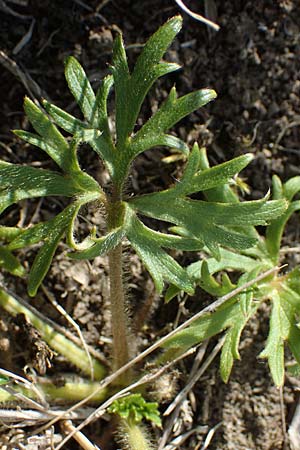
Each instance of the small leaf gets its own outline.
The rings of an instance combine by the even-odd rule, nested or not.
[[[286,339],[288,335],[288,330],[289,326],[284,313],[281,308],[279,295],[274,290],[272,297],[273,303],[270,321],[270,329],[266,347],[260,355],[261,358],[267,358],[274,383],[278,386],[282,386],[284,382],[284,339]]]
[[[162,292],[164,280],[175,285],[190,294],[194,292],[193,286],[188,277],[185,270],[169,255],[163,250],[157,242],[150,229],[148,228],[134,216],[131,219],[131,225],[128,229],[127,236],[133,247],[150,273],[154,281],[157,290],[160,294]]]
[[[88,128],[87,124],[71,115],[60,108],[44,100],[43,105],[48,113],[57,125],[70,134],[74,134],[83,129]]]
[[[30,99],[26,97],[24,103],[24,109],[34,129],[43,139],[43,143],[34,135],[20,131],[15,132],[18,136],[39,147],[48,153],[48,154],[57,164],[63,171],[68,172],[73,169],[78,169],[78,165],[77,160],[72,158],[72,155],[69,154],[69,147],[67,142],[63,136],[58,130],[57,128],[50,120]]]
[[[16,276],[23,277],[26,273],[25,269],[18,260],[8,249],[4,247],[0,247],[0,266],[7,271],[12,274]]]
[[[94,92],[86,75],[82,67],[78,61],[73,57],[68,57],[66,61],[65,70],[65,74],[66,78],[69,88],[72,93],[82,112],[84,116],[88,123],[93,124],[97,121],[95,100],[96,100]]]
[[[161,428],[161,421],[160,414],[158,408],[158,403],[154,402],[148,402],[143,398],[141,394],[132,394],[125,397],[116,400],[108,407],[108,412],[119,415],[120,417],[129,421],[135,424],[139,424],[144,419],[149,420]]]
[[[43,238],[44,242],[36,256],[29,274],[28,287],[28,292],[31,297],[35,296],[39,287],[48,271],[58,244],[68,228],[70,222],[72,222],[74,214],[76,214],[78,210],[78,204],[74,202],[70,205],[47,224],[44,229],[40,234]],[[44,236],[45,228],[48,230],[47,236]]]
[[[55,172],[47,170],[32,167],[6,163],[0,161],[0,201],[1,203],[0,212],[3,212],[7,207],[24,199],[29,198],[49,196],[62,196],[71,197],[77,194],[83,193],[83,188],[78,185],[73,179],[65,177]]]
[[[143,148],[149,148],[148,143],[154,142],[157,140],[157,136],[163,136],[170,128],[184,117],[208,103],[216,97],[215,91],[208,89],[203,89],[186,95],[177,99],[177,95],[174,87],[170,93],[168,98],[158,110],[135,135],[132,140],[128,151],[131,153],[131,159],[141,152]]]

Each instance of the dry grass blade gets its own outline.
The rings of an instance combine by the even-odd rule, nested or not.
[[[85,351],[89,362],[91,375],[91,380],[94,380],[94,369],[90,352],[87,344],[84,338],[80,328],[78,324],[75,321],[65,310],[56,300],[46,287],[42,284],[41,286],[43,291],[48,299],[55,308],[67,321],[75,330],[78,335],[79,338],[83,348]]]
[[[208,19],[190,10],[182,1],[183,0],[175,0],[175,1],[180,8],[190,16],[196,20],[197,20],[203,23],[212,28],[216,31],[219,31],[220,27],[220,26]]]
[[[184,388],[179,393],[164,413],[163,415],[166,416],[173,413],[167,422],[166,426],[164,428],[164,432],[159,444],[158,450],[164,450],[166,447],[165,446],[180,412],[181,406],[183,402],[196,383],[199,379],[204,373],[213,361],[221,349],[223,345],[224,341],[224,337],[219,340],[219,341],[208,357],[201,366],[199,369],[198,367],[201,361],[197,361],[196,357],[189,379],[189,380]],[[205,355],[201,355],[202,358]]]
[[[0,63],[3,67],[11,72],[17,79],[21,81],[30,97],[38,104],[37,98],[44,98],[50,101],[49,97],[46,92],[43,91],[39,86],[31,77],[26,71],[22,70],[18,64],[13,60],[2,50],[0,50]]]
[[[61,424],[61,426],[64,432],[70,433],[74,433],[73,437],[82,448],[82,449],[87,450],[101,450],[99,447],[94,444],[81,432],[76,430],[76,429],[72,423],[71,420],[64,420]]]

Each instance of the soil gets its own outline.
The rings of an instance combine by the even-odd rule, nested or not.
[[[254,153],[254,162],[242,173],[251,189],[251,198],[261,198],[269,189],[273,174],[279,175],[283,181],[300,173],[300,59],[300,3],[296,0],[263,0],[256,2],[244,0],[208,0],[204,2],[189,0],[185,5],[200,14],[204,14],[204,5],[208,6],[210,18],[221,26],[217,33],[184,13],[183,29],[166,55],[166,59],[181,64],[183,69],[159,81],[151,91],[142,112],[143,118],[147,117],[166,96],[174,83],[180,95],[204,87],[214,88],[218,94],[217,100],[184,119],[175,130],[178,136],[190,143],[197,140],[201,146],[206,146],[211,164],[219,163],[246,152]],[[94,87],[107,74],[112,52],[112,42],[117,30],[122,30],[128,49],[129,61],[133,63],[147,37],[170,17],[182,12],[173,0],[119,1],[2,0],[0,4],[0,60],[1,64],[0,157],[6,161],[38,164],[43,167],[51,167],[51,162],[40,152],[21,143],[9,130],[28,129],[28,122],[23,112],[22,102],[25,95],[35,98],[45,97],[57,105],[79,116],[72,98],[67,89],[63,73],[63,61],[69,55],[75,55],[83,65]],[[183,450],[205,449],[217,450],[275,450],[291,448],[286,433],[298,401],[298,380],[288,377],[282,392],[273,385],[266,362],[257,359],[264,344],[268,328],[268,305],[264,306],[244,331],[241,347],[241,360],[236,363],[228,384],[222,383],[218,371],[218,357],[195,385],[183,405],[168,440],[192,431],[177,447]],[[109,332],[106,301],[108,288],[107,260],[99,257],[92,266],[82,262],[74,264],[65,258],[62,245],[45,282],[47,288],[80,325],[86,341],[107,356]],[[131,175],[132,191],[143,193],[167,187],[181,170],[180,161],[167,165],[162,161],[167,152],[159,149],[141,156],[134,167]],[[18,322],[2,311],[1,318],[0,356],[3,368],[22,374],[25,364],[34,366],[35,354],[24,351],[25,337],[20,344]],[[23,202],[21,206],[12,208],[3,217],[1,223],[6,225],[27,224],[50,217],[62,207],[62,200],[45,199],[40,202]],[[169,305],[164,306],[161,299],[154,299],[155,307],[146,331],[139,330],[140,345],[144,346],[169,327],[176,316],[178,305],[175,300]],[[128,254],[132,303],[138,306],[153,296],[153,285],[136,256]],[[30,429],[20,427],[13,429],[3,428],[0,438],[1,448],[47,449],[45,434],[36,435],[35,444],[28,440]],[[45,315],[64,327],[66,320],[50,305],[42,291],[31,303]],[[106,183],[106,173],[98,169],[98,163],[83,148],[81,157],[84,168]],[[21,297],[26,298],[26,282],[2,273],[2,282]],[[184,387],[193,363],[193,358],[188,358],[178,366],[177,391]],[[58,377],[71,368],[54,354],[48,375]],[[103,432],[104,425],[95,425],[85,431],[91,440],[107,450],[109,440],[100,444],[99,434]],[[288,229],[284,242],[296,247],[300,224],[294,219]],[[20,254],[26,267],[31,264],[35,249]],[[203,293],[199,292],[188,304],[194,312]],[[97,222],[100,211],[90,211],[89,220]],[[63,448],[72,449],[78,445],[71,441]],[[206,354],[210,354],[216,342],[210,342]],[[60,430],[55,428],[55,437],[59,436]],[[291,264],[299,262],[295,257]]]

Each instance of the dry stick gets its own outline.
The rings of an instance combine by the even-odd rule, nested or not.
[[[94,444],[81,432],[76,430],[74,426],[71,421],[72,420],[64,420],[61,425],[64,432],[72,433],[73,431],[73,436],[74,438],[81,447],[85,450],[101,450],[98,446]]]
[[[84,350],[85,350],[89,363],[90,367],[91,377],[92,382],[94,379],[94,369],[92,360],[91,355],[89,351],[88,346],[84,338],[80,328],[78,324],[75,321],[55,299],[52,293],[50,293],[48,289],[42,284],[41,285],[42,289],[48,299],[51,303],[56,309],[68,322],[75,330],[77,333]]]
[[[172,416],[169,419],[167,427],[159,443],[158,450],[165,450],[165,446],[172,429],[173,425],[177,418],[179,414],[182,403],[195,384],[204,373],[213,361],[221,349],[224,343],[225,338],[223,336],[219,341],[209,356],[199,369],[195,373],[191,374],[190,379],[187,384],[174,400],[164,413],[164,416],[168,415],[173,412]]]
[[[18,64],[7,55],[4,51],[0,50],[0,64],[2,64],[4,68],[10,71],[18,80],[22,82],[29,95],[34,101],[39,106],[37,99],[42,97],[50,101],[50,99],[46,92],[42,90],[39,86],[26,71],[22,70]]]
[[[211,428],[206,437],[203,445],[200,450],[206,450],[211,442],[213,437],[217,430],[221,427],[222,423],[223,422],[220,422],[212,428]]]
[[[213,312],[227,301],[255,284],[286,266],[284,265],[279,267],[277,266],[262,273],[254,279],[235,289],[229,293],[223,296],[196,314],[174,330],[172,331],[145,350],[125,365],[119,369],[113,374],[107,377],[100,383],[98,389],[83,400],[74,405],[65,412],[67,413],[71,412],[84,405],[88,402],[93,399],[94,395],[98,393],[101,390],[109,385],[123,373],[134,365],[142,360],[151,353],[157,349],[177,333],[185,328],[204,315]],[[119,393],[127,392],[129,388],[133,390],[133,386],[140,385],[139,381]],[[47,425],[50,426],[59,420],[59,418],[55,418]],[[164,369],[178,360],[176,360],[163,367]],[[108,403],[106,402],[99,408],[102,408]],[[90,421],[89,422],[80,425],[86,426]],[[116,399],[117,394],[112,398]],[[146,382],[150,382],[149,378]],[[142,380],[146,379],[144,376]],[[58,447],[57,450],[62,447]]]
[[[183,0],[175,0],[175,1],[180,8],[189,15],[193,18],[209,26],[215,30],[215,31],[219,31],[220,27],[220,26],[206,18],[190,10],[182,1]]]
[[[17,44],[14,48],[12,52],[14,56],[15,55],[17,54],[24,48],[22,47],[26,46],[31,39],[35,23],[35,19],[33,18],[30,26],[27,32],[26,33]]]
[[[32,409],[24,409],[20,410],[12,409],[0,409],[0,418],[1,424],[5,424],[18,423],[21,427],[21,424],[25,426],[36,426],[40,422],[44,422],[51,420],[55,416],[59,416],[64,419],[78,420],[82,420],[88,417],[94,410],[94,408],[88,408],[84,409],[80,409],[67,415],[64,410],[59,409],[57,410],[51,410],[47,411]]]
[[[43,410],[45,409],[45,400],[42,394],[35,384],[31,382],[27,379],[16,374],[10,371],[0,368],[0,375],[4,376],[5,377],[13,379],[16,383],[20,383],[24,385],[26,389],[35,393],[36,396],[44,406],[41,405],[31,399],[28,399],[28,403],[29,401],[31,405],[33,405],[38,409]],[[1,388],[5,389],[5,386],[1,386]]]

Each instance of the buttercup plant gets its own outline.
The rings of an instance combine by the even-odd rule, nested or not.
[[[162,293],[165,282],[171,286],[166,294],[175,289],[193,295],[197,280],[168,253],[168,249],[184,251],[206,251],[217,264],[223,264],[224,254],[239,255],[255,245],[261,239],[253,227],[266,224],[282,215],[286,209],[286,202],[283,197],[269,201],[267,197],[257,201],[239,201],[227,185],[253,158],[247,154],[211,168],[204,165],[204,155],[195,142],[191,150],[182,140],[167,132],[180,120],[214,99],[217,93],[210,89],[202,89],[178,98],[175,87],[172,88],[166,100],[150,118],[137,130],[136,125],[142,103],[154,82],[160,77],[178,69],[179,65],[160,61],[181,27],[182,19],[178,15],[165,23],[146,43],[132,71],[129,70],[122,36],[118,35],[114,44],[111,72],[103,81],[95,94],[82,67],[75,58],[69,57],[66,62],[65,73],[68,85],[83,115],[82,120],[47,102],[43,102],[44,111],[26,97],[24,104],[25,112],[35,132],[15,131],[17,136],[45,152],[57,165],[56,171],[5,162],[0,162],[0,212],[24,199],[51,196],[69,197],[70,203],[58,214],[49,220],[25,229],[1,227],[0,235],[6,243],[1,252],[7,256],[7,262],[3,261],[4,268],[24,272],[12,252],[41,242],[28,276],[28,291],[30,296],[34,296],[47,273],[58,245],[64,236],[70,249],[69,257],[75,259],[91,259],[104,254],[108,255],[109,264],[113,370],[120,368],[132,358],[130,319],[127,312],[126,293],[123,277],[123,247],[130,245],[138,255],[153,279],[157,292]],[[181,179],[168,189],[140,196],[131,196],[128,178],[133,161],[143,152],[158,146],[168,147],[182,153],[186,159],[186,165]],[[106,190],[90,175],[80,168],[77,152],[81,143],[87,143],[104,164],[111,179],[110,189]],[[77,218],[81,208],[90,204],[102,206],[106,227],[104,234],[96,226],[81,243],[75,239]],[[145,216],[171,224],[167,232],[156,231],[142,221]],[[115,131],[110,128],[107,109],[107,98],[114,89]],[[212,274],[210,258],[203,266],[200,279],[205,284]],[[128,371],[118,378],[118,385],[127,385],[134,375]],[[190,197],[201,191],[207,197],[201,201]],[[126,429],[130,436],[130,424],[137,430],[137,422],[129,419]],[[146,439],[141,449],[152,448]],[[226,278],[226,289],[231,286]],[[250,307],[245,300],[245,311]],[[126,413],[121,418],[126,421]],[[68,135],[63,135],[59,128]]]

